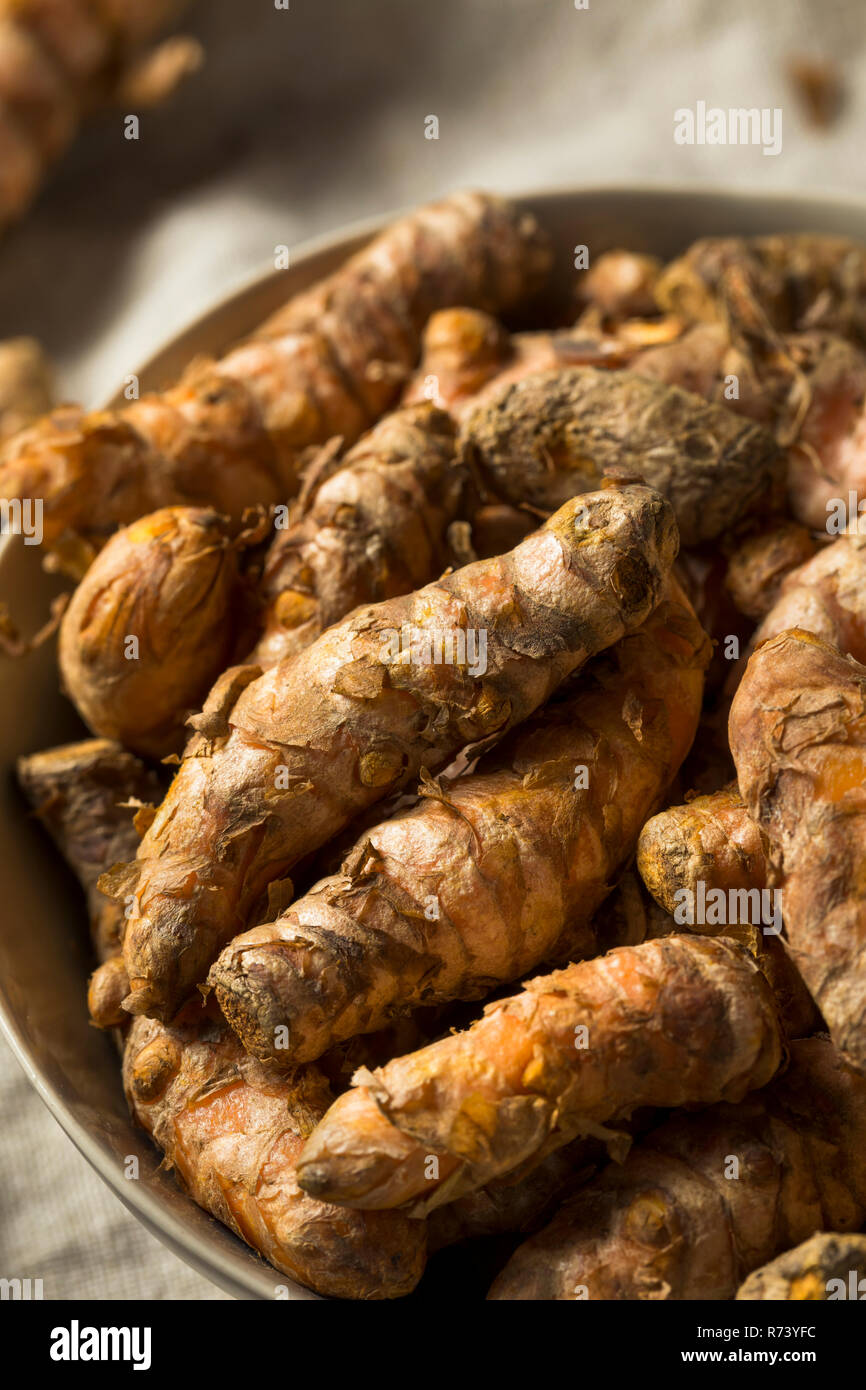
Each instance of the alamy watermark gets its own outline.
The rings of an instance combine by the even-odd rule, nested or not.
[[[708,107],[705,101],[697,101],[695,108],[679,108],[674,111],[674,142],[680,145],[761,145],[764,156],[777,156],[782,151],[782,108],[730,108]]]
[[[742,924],[761,926],[765,935],[777,935],[781,933],[783,921],[780,889],[732,889],[708,888],[704,880],[697,880],[695,889],[685,888],[677,890],[674,896],[676,906],[673,914],[675,922],[680,925],[719,926]]]
[[[11,535],[23,535],[25,545],[41,545],[43,538],[43,499],[0,499],[0,536]]]
[[[385,629],[380,635],[382,646],[381,658],[386,664],[425,665],[455,665],[466,668],[472,677],[481,677],[487,672],[487,629],[461,628],[448,629],[416,627],[410,624],[403,624],[400,629]]]

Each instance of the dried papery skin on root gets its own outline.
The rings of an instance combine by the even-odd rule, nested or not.
[[[267,556],[259,592],[265,605],[264,632],[250,659],[266,668],[306,647],[325,629],[361,604],[380,601],[408,592],[437,577],[447,566],[446,529],[457,513],[465,481],[465,469],[455,460],[455,428],[449,416],[429,404],[397,411],[385,417],[341,461],[336,472],[314,489],[286,530],[277,533]]]
[[[775,442],[767,431],[697,397],[628,371],[608,371],[587,367],[535,374],[492,394],[464,420],[460,435],[467,457],[498,497],[514,505],[524,503],[548,513],[569,497],[597,486],[603,472],[617,470],[640,477],[667,497],[674,509],[684,545],[700,543],[722,534],[745,512],[758,505],[774,481],[779,466]]]
[[[101,960],[111,956],[118,951],[124,906],[107,898],[97,887],[97,879],[111,864],[135,855],[140,840],[136,824],[136,804],[146,816],[148,806],[162,796],[158,776],[118,742],[95,738],[20,757],[15,768],[23,793],[86,891],[94,943]]]
[[[778,599],[781,587],[788,575],[812,558],[816,552],[816,544],[806,528],[793,521],[780,521],[772,527],[747,538],[730,557],[724,583],[739,611],[755,621],[763,619]]]
[[[147,395],[121,409],[88,414],[70,406],[24,432],[0,459],[0,498],[43,498],[45,542],[50,548],[71,531],[96,550],[113,530],[165,505],[210,505],[237,519],[249,505],[284,504],[296,490],[306,449],[339,435],[350,445],[392,404],[419,353],[422,328],[432,311],[454,303],[468,303],[494,312],[518,309],[546,280],[551,258],[547,242],[531,214],[502,199],[479,193],[463,193],[421,209],[392,225],[326,280],[293,299],[250,338],[216,363],[194,362],[179,383],[160,395]]]
[[[866,1081],[822,1038],[793,1043],[789,1071],[738,1104],[721,1104],[703,1112],[676,1117],[634,1146],[623,1165],[613,1164],[572,1198],[547,1227],[520,1247],[490,1289],[492,1300],[731,1300],[745,1275],[819,1229],[856,1230],[866,1218]]]
[[[421,804],[362,832],[339,874],[321,881],[275,920],[236,937],[219,957],[208,978],[231,1025],[251,1053],[283,1068],[314,1059],[337,1041],[383,1027],[391,1016],[427,1004],[482,997],[492,986],[515,980],[548,960],[595,955],[598,946],[592,917],[631,854],[645,816],[656,806],[691,745],[700,710],[709,644],[682,592],[674,584],[641,629],[624,638],[481,762],[476,772],[423,786]]]
[[[51,408],[54,397],[52,369],[40,344],[34,338],[21,337],[0,342],[0,442],[13,435]]]
[[[236,544],[229,537],[225,519],[208,509],[168,508],[149,515],[115,534],[97,557],[75,592],[60,627],[59,664],[65,691],[94,733],[117,739],[139,754],[155,759],[180,752],[185,741],[184,723],[191,710],[198,710],[216,678],[231,661],[241,614],[242,584]]]
[[[476,1025],[373,1072],[357,1074],[355,1088],[338,1099],[307,1144],[299,1164],[299,1182],[310,1193],[364,1209],[402,1207],[417,1215],[471,1192],[508,1172],[521,1173],[581,1134],[617,1140],[614,1125],[640,1106],[666,1107],[738,1098],[772,1078],[784,1056],[779,1021],[768,985],[748,952],[733,942],[677,935],[617,950],[531,981],[520,994],[491,1005]]]
[[[747,335],[759,337],[772,333],[819,328],[866,343],[866,246],[842,237],[807,234],[781,234],[756,237],[711,237],[695,241],[683,255],[666,267],[654,289],[659,308],[691,320],[723,323]]]
[[[408,596],[358,610],[291,659],[259,676],[256,668],[226,673],[193,723],[201,736],[188,745],[181,768],[139,851],[138,862],[117,873],[106,888],[135,902],[124,947],[132,991],[127,1008],[169,1018],[206,974],[217,953],[242,928],[267,885],[340,831],[357,814],[418,778],[422,767],[437,773],[462,749],[498,739],[533,713],[568,675],[643,621],[657,602],[677,544],[671,509],[654,491],[635,486],[607,489],[568,505],[508,555],[465,567]],[[468,631],[485,644],[483,661],[460,651],[457,638]]]
[[[861,662],[866,662],[866,535],[852,534],[842,536],[789,574],[782,582],[776,601],[763,618],[752,639],[753,647],[793,627],[805,629]]]
[[[752,655],[732,705],[728,728],[743,801],[770,843],[771,882],[780,890],[787,936],[795,961],[837,1044],[859,1067],[866,1067],[866,908],[862,866],[866,831],[866,668],[808,632],[794,628],[766,642]]]
[[[133,1116],[151,1135],[194,1200],[266,1258],[278,1270],[319,1293],[333,1297],[367,1299],[391,1298],[410,1293],[424,1269],[426,1239],[425,1226],[394,1213],[354,1213],[311,1199],[296,1186],[296,1159],[305,1139],[329,1104],[331,1093],[325,1077],[315,1068],[300,1069],[291,1077],[277,1076],[246,1055],[222,1020],[197,1008],[170,1030],[154,1020],[136,1019],[130,1030],[124,1057],[124,1087]]]
[[[142,48],[184,8],[180,0],[115,0],[110,4],[93,4],[86,0],[5,0],[0,14],[0,228],[22,214],[34,196],[48,168],[69,144],[90,109],[108,100],[126,65],[135,61]]]
[[[854,1298],[861,1300],[866,1289],[866,1235],[821,1232],[751,1273],[738,1290],[736,1296],[737,1301],[825,1301]]]
[[[637,846],[637,866],[643,880],[655,900],[682,924],[699,931],[708,930],[714,934],[720,928],[682,915],[686,893],[696,900],[700,882],[709,890],[758,892],[767,886],[767,864],[760,830],[750,817],[736,785],[732,783],[715,793],[695,798],[683,805],[670,806],[653,817],[643,826]]]

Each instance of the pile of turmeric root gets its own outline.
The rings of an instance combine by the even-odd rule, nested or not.
[[[20,759],[19,784],[85,887],[98,959],[87,997],[93,1021],[119,1041],[127,1102],[192,1197],[285,1274],[325,1296],[386,1299],[411,1293],[438,1251],[496,1249],[489,1297],[500,1300],[830,1298],[865,1274],[866,1154],[866,546],[852,501],[866,487],[866,246],[810,235],[704,239],[667,265],[627,249],[600,254],[564,297],[546,235],[529,210],[485,194],[460,194],[406,216],[219,360],[194,363],[174,387],[107,412],[64,407],[14,433],[0,455],[0,497],[41,504],[44,549],[79,581],[59,627],[60,680],[94,738]]]

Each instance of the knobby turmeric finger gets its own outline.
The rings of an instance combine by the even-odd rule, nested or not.
[[[473,1027],[355,1078],[355,1087],[337,1100],[305,1146],[298,1165],[299,1184],[313,1195],[365,1209],[402,1207],[417,1216],[476,1189],[507,1172],[529,1170],[553,1150],[584,1134],[617,1139],[612,1126],[640,1106],[667,1107],[739,1098],[772,1078],[785,1054],[772,992],[748,951],[731,941],[674,935],[617,950],[531,981],[519,995],[491,1004]]]
[[[644,480],[668,498],[674,510],[684,546],[704,542],[725,532],[741,515],[758,504],[778,481],[779,457],[773,436],[763,427],[689,393],[628,370],[602,370],[592,367],[574,367],[531,375],[484,398],[463,421],[460,440],[467,457],[498,497],[513,504],[524,503],[548,513],[569,497],[596,486],[602,474],[617,469]]]
[[[94,734],[117,739],[139,754],[155,759],[181,752],[185,739],[184,723],[189,713],[198,709],[214,681],[231,661],[242,609],[242,583],[237,544],[230,539],[224,519],[210,509],[177,507],[162,509],[117,532],[94,561],[75,591],[60,627],[59,664],[65,690]]]
[[[484,759],[478,771],[443,785],[427,782],[420,805],[364,831],[339,873],[318,883],[281,916],[234,939],[209,974],[223,1011],[249,1052],[284,1068],[314,1058],[340,1039],[381,1028],[394,1013],[452,999],[480,997],[495,985],[517,979],[549,958],[594,955],[598,948],[592,917],[633,850],[640,826],[663,793],[689,749],[698,720],[710,644],[678,585],[670,580],[667,594],[644,625],[594,661],[584,674]]]
[[[698,797],[682,805],[668,807],[646,822],[638,839],[637,866],[643,880],[655,900],[681,924],[698,930],[717,929],[694,913],[702,882],[706,891],[736,892],[747,907],[750,894],[767,886],[767,865],[760,831],[748,813],[734,783],[715,793]]]
[[[465,566],[413,594],[357,610],[303,651],[260,676],[255,668],[224,674],[195,723],[201,734],[189,744],[174,782],[140,848],[137,861],[104,880],[106,888],[133,904],[124,949],[131,987],[128,1011],[170,1018],[205,975],[217,953],[261,907],[269,885],[338,832],[355,815],[417,777],[423,766],[436,773],[460,750],[498,739],[540,707],[562,680],[644,620],[657,602],[677,544],[670,507],[651,489],[630,486],[605,490],[567,505],[506,556]]]
[[[308,645],[326,628],[363,603],[375,602],[404,594],[437,577],[447,567],[446,540],[448,525],[456,517],[467,473],[455,459],[455,428],[448,415],[428,404],[392,412],[363,437],[301,505],[288,528],[278,531],[267,556],[259,593],[265,605],[262,635],[250,659],[267,668]]]
[[[793,628],[766,642],[751,657],[731,708],[729,732],[740,788],[749,813],[768,837],[772,878],[781,893],[786,932],[797,964],[837,1044],[861,1067],[866,1066],[866,891],[862,869],[866,836],[866,668],[809,632]]]
[[[246,1054],[213,1008],[205,1015],[197,1004],[187,1017],[170,1029],[151,1019],[136,1019],[131,1026],[124,1055],[124,1086],[133,1117],[152,1135],[194,1200],[266,1258],[277,1269],[323,1295],[372,1300],[409,1294],[423,1271],[426,1251],[425,1226],[395,1213],[357,1213],[318,1202],[298,1189],[295,1161],[305,1139],[328,1106],[332,1095],[325,1077],[315,1068],[298,1069],[291,1077],[276,1076]]]
[[[744,1276],[818,1229],[857,1230],[866,1218],[866,1079],[851,1068],[827,1040],[814,1038],[792,1044],[790,1068],[763,1090],[756,1090],[739,1104],[720,1104],[700,1113],[675,1117],[635,1145],[623,1164],[613,1163],[568,1201],[545,1229],[522,1244],[493,1284],[489,1297],[494,1300],[724,1300],[733,1298]]]

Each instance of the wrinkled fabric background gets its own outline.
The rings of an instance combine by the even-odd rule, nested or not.
[[[0,338],[26,332],[41,338],[57,365],[61,396],[98,405],[160,344],[223,295],[272,263],[273,250],[362,217],[423,201],[461,185],[509,191],[568,184],[671,182],[787,190],[866,192],[866,11],[859,0],[594,0],[580,12],[571,0],[290,0],[289,11],[277,11],[271,0],[203,0],[189,9],[185,25],[207,48],[206,66],[162,109],[142,114],[139,142],[123,139],[122,111],[97,120],[59,167],[28,218],[0,241]],[[226,1298],[159,1245],[102,1185],[47,1113],[0,1041],[0,1276],[43,1277],[46,1299]],[[673,143],[673,110],[702,100],[709,105],[783,108],[783,150],[776,158],[749,147],[682,147]],[[794,55],[837,59],[848,91],[843,114],[828,133],[808,125],[791,89],[786,63]],[[431,113],[440,119],[440,140],[424,139],[424,121]]]

